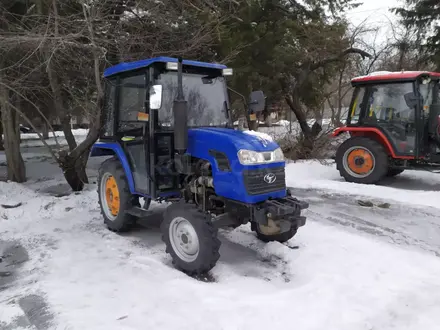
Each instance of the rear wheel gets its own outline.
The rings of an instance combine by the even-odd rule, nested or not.
[[[336,160],[337,168],[344,179],[349,182],[368,184],[373,184],[378,182],[385,177],[388,171],[388,156],[383,146],[374,140],[364,137],[354,137],[343,142],[338,149],[336,153]]]
[[[166,252],[170,254],[173,260],[173,264],[180,270],[190,275],[200,275],[206,273],[214,267],[220,256],[219,249],[221,244],[217,236],[218,230],[215,228],[207,215],[201,212],[194,206],[190,204],[183,204],[179,203],[168,206],[165,212],[163,221],[161,225],[162,238],[166,245]]]
[[[139,201],[138,197],[131,195],[125,173],[119,161],[114,157],[103,162],[99,170],[98,181],[98,187],[99,203],[101,208],[101,212],[104,218],[104,222],[111,231],[120,232],[129,230],[136,220],[137,218],[124,212],[126,211],[134,206],[139,206]]]

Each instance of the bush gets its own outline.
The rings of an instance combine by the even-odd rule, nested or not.
[[[338,146],[346,139],[345,135],[335,138],[331,136],[331,130],[329,131],[322,132],[315,138],[311,149],[307,144],[302,133],[298,135],[288,134],[278,139],[277,142],[282,149],[286,158],[294,160],[303,159],[318,159],[320,160],[334,158]]]

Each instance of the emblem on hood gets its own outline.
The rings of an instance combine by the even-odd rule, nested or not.
[[[271,184],[275,182],[276,180],[276,175],[273,173],[269,173],[265,175],[263,179],[266,183]]]

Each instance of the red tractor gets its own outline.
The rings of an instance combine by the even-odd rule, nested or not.
[[[406,169],[440,170],[440,73],[435,72],[404,71],[400,72],[376,72],[369,75],[352,79],[352,84],[354,91],[347,119],[346,126],[336,129],[333,133],[334,138],[345,132],[349,133],[350,137],[339,146],[336,155],[337,168],[346,181],[367,184],[374,184],[386,177],[398,175]]]

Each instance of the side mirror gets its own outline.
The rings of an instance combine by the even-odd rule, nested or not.
[[[409,92],[404,95],[404,98],[406,103],[409,108],[414,108],[417,106],[419,99],[415,94],[414,92]]]
[[[149,99],[149,106],[151,110],[156,110],[160,109],[162,101],[162,85],[154,85],[150,88]]]
[[[250,94],[249,103],[249,109],[251,113],[258,113],[262,112],[265,108],[265,102],[266,100],[263,91],[254,91]]]

